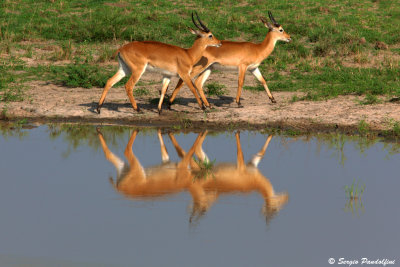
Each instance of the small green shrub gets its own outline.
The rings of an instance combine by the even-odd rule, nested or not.
[[[212,95],[219,96],[223,95],[227,92],[224,90],[225,86],[225,85],[220,84],[216,82],[212,82],[206,85],[207,91],[206,89],[206,94],[210,96]]]
[[[381,99],[380,101],[376,95],[368,94],[367,94],[364,99],[365,100],[360,101],[359,103],[362,105],[368,105],[381,103]]]

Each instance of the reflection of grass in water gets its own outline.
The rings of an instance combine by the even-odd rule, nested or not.
[[[199,160],[195,158],[194,159],[199,168],[200,169],[195,172],[194,180],[205,179],[209,179],[207,178],[211,176],[214,177],[212,170],[214,166],[216,161],[215,159],[211,161],[206,159],[204,160]]]
[[[361,199],[349,199],[346,204],[344,210],[346,212],[350,212],[354,215],[359,215],[359,212],[364,213],[365,211],[365,209],[362,203]]]
[[[28,129],[32,128],[28,125],[26,125],[27,121],[26,119],[22,119],[22,120],[16,122],[2,121],[0,119],[0,136],[5,139],[6,141],[8,137],[16,137],[20,139],[18,140],[21,140],[29,135]]]

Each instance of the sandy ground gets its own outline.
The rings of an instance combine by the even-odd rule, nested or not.
[[[82,88],[68,88],[42,81],[37,81],[30,84],[26,99],[22,102],[0,103],[0,110],[6,110],[7,117],[13,119],[27,118],[31,121],[48,122],[52,121],[93,123],[100,124],[157,125],[157,126],[206,127],[223,129],[228,127],[255,128],[275,127],[305,131],[335,130],[350,131],[356,131],[361,120],[367,122],[371,129],[379,131],[391,129],[395,121],[400,121],[400,101],[392,101],[387,97],[382,97],[382,104],[368,105],[360,105],[358,101],[363,100],[363,96],[343,96],[325,101],[301,101],[290,103],[293,95],[302,93],[280,92],[274,92],[274,88],[270,88],[277,101],[276,105],[270,102],[265,92],[254,92],[243,90],[241,103],[243,107],[238,109],[235,99],[237,87],[237,72],[233,71],[216,72],[211,75],[209,81],[215,81],[226,86],[227,93],[220,97],[215,96],[207,98],[214,108],[205,112],[200,109],[193,95],[185,85],[182,89],[170,111],[164,104],[162,115],[157,114],[157,103],[150,103],[151,99],[158,98],[162,77],[151,73],[145,73],[140,81],[154,84],[145,86],[150,91],[149,95],[135,97],[142,112],[138,113],[133,110],[123,87],[113,87],[109,92],[100,114],[95,113],[95,109],[103,89],[99,88],[86,89]],[[250,74],[246,73],[245,85],[255,85],[259,82]],[[178,79],[173,79],[167,94],[171,94]]]

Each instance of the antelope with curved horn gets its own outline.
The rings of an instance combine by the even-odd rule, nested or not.
[[[245,77],[245,73],[247,70],[251,72],[263,86],[268,96],[272,103],[276,103],[276,102],[267,85],[267,84],[258,67],[264,59],[266,59],[273,51],[277,41],[291,42],[291,36],[285,32],[280,24],[276,22],[270,10],[268,13],[272,24],[262,17],[261,20],[263,23],[269,30],[263,42],[259,43],[245,42],[221,41],[222,46],[218,48],[214,47],[208,47],[204,53],[202,59],[193,67],[192,78],[199,74],[201,74],[196,78],[195,84],[204,103],[207,107],[211,107],[204,94],[203,85],[208,78],[211,72],[213,64],[217,63],[223,66],[237,67],[239,71],[238,88],[237,87],[236,103],[241,107],[240,100],[241,92]],[[183,85],[183,81],[180,79],[170,99],[169,105],[171,106],[177,94]]]
[[[132,74],[125,86],[126,92],[134,110],[140,111],[133,96],[133,89],[135,85],[146,70],[160,72],[163,76],[161,94],[158,106],[158,112],[161,113],[161,106],[170,81],[171,77],[178,76],[185,82],[193,93],[202,110],[204,106],[197,93],[195,86],[190,77],[193,65],[200,60],[205,49],[212,46],[219,47],[221,43],[202,22],[195,11],[199,25],[197,24],[192,13],[192,21],[198,30],[188,29],[198,37],[191,48],[186,49],[172,45],[154,41],[136,41],[126,44],[117,50],[119,66],[117,73],[108,80],[98,103],[97,110],[99,114],[107,93],[111,87],[127,75]]]
[[[155,166],[144,168],[134,154],[132,148],[137,135],[137,131],[133,132],[126,147],[124,155],[127,159],[127,164],[110,151],[102,134],[98,129],[98,136],[106,159],[114,165],[117,171],[115,182],[111,177],[110,182],[118,192],[128,197],[146,199],[172,194],[187,190],[191,194],[193,201],[193,206],[189,222],[195,221],[205,214],[221,194],[228,194],[236,192],[246,193],[256,191],[262,195],[265,201],[263,211],[268,221],[288,202],[288,193],[276,194],[270,181],[257,168],[258,164],[263,157],[272,137],[268,137],[261,149],[246,166],[240,143],[240,133],[236,133],[237,163],[224,163],[213,166],[204,174],[201,163],[210,161],[203,150],[202,145],[208,132],[200,133],[187,153],[180,147],[173,135],[168,134],[181,160],[176,163],[171,163],[160,130],[157,135],[160,143],[162,164]],[[194,161],[193,155],[197,156],[200,161]]]
[[[266,218],[267,222],[275,216],[288,201],[289,197],[288,193],[275,193],[270,180],[261,173],[258,168],[259,163],[263,157],[273,136],[269,136],[260,150],[252,158],[247,164],[245,163],[241,146],[240,137],[240,132],[235,133],[237,152],[237,160],[236,164],[232,163],[219,163],[212,167],[208,179],[202,179],[200,185],[192,189],[198,199],[193,204],[198,206],[192,210],[191,220],[201,217],[212,205],[219,195],[230,194],[236,192],[247,193],[256,191],[261,194],[265,201],[262,211]],[[203,154],[202,161],[208,161],[207,155]],[[202,145],[204,138],[199,142],[198,146]]]

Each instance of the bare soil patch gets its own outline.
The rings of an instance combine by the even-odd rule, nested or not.
[[[133,110],[123,87],[113,87],[109,92],[100,114],[94,112],[103,89],[99,88],[86,89],[82,88],[67,88],[43,81],[32,82],[24,102],[0,103],[0,110],[5,111],[6,117],[12,119],[28,118],[32,121],[48,122],[52,121],[73,122],[81,122],[103,124],[155,125],[164,126],[229,128],[234,127],[256,128],[275,127],[308,131],[332,130],[355,131],[362,119],[369,125],[370,129],[379,131],[391,129],[395,121],[400,121],[400,101],[392,101],[387,97],[381,97],[382,103],[373,105],[360,105],[359,101],[363,99],[363,96],[342,96],[324,101],[307,101],[291,102],[293,95],[302,96],[301,92],[277,92],[271,89],[277,103],[272,105],[265,92],[255,92],[243,90],[241,103],[243,107],[239,109],[235,101],[237,86],[237,72],[233,71],[212,73],[209,80],[225,85],[226,94],[220,97],[214,96],[208,98],[213,108],[205,111],[201,110],[197,104],[193,95],[187,87],[183,87],[170,111],[164,104],[162,115],[157,114],[157,106],[152,99],[158,99],[162,76],[145,73],[141,80],[150,92],[148,95],[135,97],[142,112],[138,113]],[[254,85],[258,83],[252,75],[247,73],[245,85]],[[178,79],[173,79],[167,94],[171,94]]]

